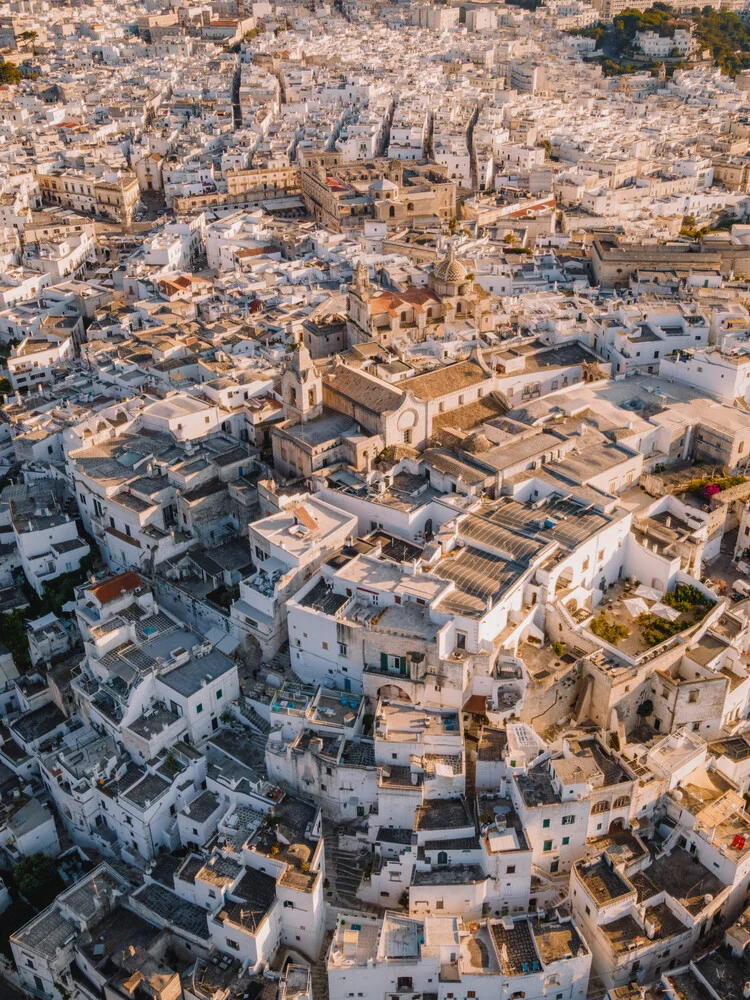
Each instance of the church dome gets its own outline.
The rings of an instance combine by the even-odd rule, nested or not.
[[[455,258],[455,248],[451,246],[449,254],[440,261],[436,266],[434,272],[434,277],[440,281],[451,283],[460,283],[465,281],[467,277],[467,272],[464,266]]]
[[[373,182],[369,187],[369,191],[377,193],[380,192],[398,192],[399,188],[398,185],[387,178],[381,177]]]

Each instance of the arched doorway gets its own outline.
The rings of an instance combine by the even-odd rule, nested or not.
[[[400,686],[393,684],[387,684],[378,689],[378,696],[384,699],[395,700],[401,700],[411,702],[411,699],[408,693]]]

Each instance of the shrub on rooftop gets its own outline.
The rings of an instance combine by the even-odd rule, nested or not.
[[[670,638],[682,630],[686,625],[679,620],[671,621],[654,614],[645,613],[638,616],[638,624],[642,638],[648,647],[656,646]]]
[[[624,639],[628,637],[630,633],[629,629],[623,624],[608,619],[605,613],[601,612],[591,623],[589,627],[592,632],[600,638],[609,643],[616,646],[620,639]]]
[[[664,594],[663,603],[683,613],[700,610],[702,615],[717,603],[692,584],[680,584],[671,592]]]

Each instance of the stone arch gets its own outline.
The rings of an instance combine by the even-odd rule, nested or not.
[[[401,700],[411,702],[411,697],[401,686],[391,683],[387,683],[378,689],[378,696],[385,699]]]

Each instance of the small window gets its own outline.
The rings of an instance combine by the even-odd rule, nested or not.
[[[564,846],[568,846],[570,842],[570,837],[566,836],[562,838],[562,845]]]
[[[203,707],[202,703],[198,703],[196,707],[196,712],[199,714],[203,712]]]
[[[562,825],[571,825],[575,823],[575,815],[564,815],[562,818]]]
[[[553,844],[552,840],[545,840],[544,843],[543,850],[544,852],[548,852],[552,851],[552,848]]]
[[[229,948],[235,951],[239,951],[241,946],[235,941],[230,939],[226,939],[226,943]]]
[[[223,692],[221,688],[216,691],[216,696],[217,700],[222,698],[223,694]]]
[[[551,819],[547,818],[543,820],[543,828],[547,829],[548,828],[550,827],[550,820]]]

